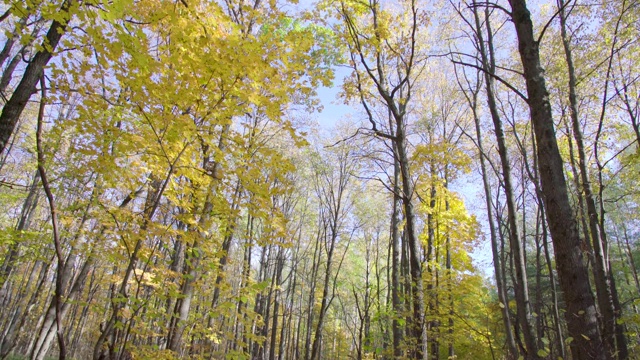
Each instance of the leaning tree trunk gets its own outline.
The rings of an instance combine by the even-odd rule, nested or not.
[[[55,20],[52,23],[40,48],[41,50],[37,52],[26,68],[21,80],[15,89],[10,99],[5,103],[0,116],[0,155],[4,152],[6,145],[7,145],[20,116],[32,94],[35,92],[36,85],[43,73],[45,67],[52,57],[52,54],[66,30],[67,26],[66,22]],[[70,17],[70,8],[75,0],[65,0],[60,9],[59,14],[63,19]]]

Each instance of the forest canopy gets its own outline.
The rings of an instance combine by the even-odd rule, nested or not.
[[[593,1],[585,0],[320,0],[316,2],[288,0],[4,0],[0,8],[0,208],[0,316],[0,359],[269,359],[527,359],[640,359],[640,223],[638,181],[640,166],[640,2],[636,0]],[[335,99],[320,95],[328,88],[338,94]],[[347,115],[331,102],[350,106]]]

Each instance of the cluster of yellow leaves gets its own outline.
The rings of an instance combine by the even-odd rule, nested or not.
[[[169,258],[176,242],[184,243],[187,260],[198,257],[208,259],[195,287],[206,287],[204,279],[213,284],[223,241],[233,230],[240,216],[251,214],[262,226],[259,242],[286,242],[288,222],[273,203],[291,189],[287,175],[295,169],[286,154],[287,148],[305,143],[287,117],[287,111],[296,106],[314,107],[315,87],[330,82],[331,72],[325,63],[332,55],[321,51],[317,41],[329,41],[330,37],[322,29],[292,20],[274,0],[255,9],[236,1],[223,1],[97,0],[79,4],[73,9],[70,27],[48,73],[50,84],[50,104],[62,104],[49,137],[57,153],[71,160],[52,167],[51,173],[62,179],[75,179],[76,183],[64,183],[67,188],[86,183],[92,198],[87,201],[94,232],[85,238],[102,252],[99,262],[106,269],[117,268],[107,281],[118,284],[125,280],[123,272],[130,258],[135,258],[142,272],[136,271],[128,282],[133,292],[137,287],[162,299],[180,297],[179,284],[186,275],[169,269],[169,263],[156,262],[160,254]],[[173,356],[155,349],[141,349],[141,353],[152,352],[157,356]],[[133,331],[152,331],[142,323]],[[63,211],[62,218],[74,219],[73,215]],[[157,313],[159,325],[167,314]],[[130,196],[127,206],[119,206]],[[250,288],[251,293],[263,290]],[[151,274],[166,274],[161,278]]]
[[[78,29],[65,38],[65,47],[79,49],[61,54],[52,71],[55,86],[54,101],[68,102],[70,98],[77,98],[74,115],[64,123],[59,132],[73,133],[68,146],[81,155],[81,168],[98,170],[105,190],[117,188],[120,193],[134,191],[155,176],[161,180],[170,179],[165,195],[174,203],[187,207],[196,194],[198,189],[206,189],[212,178],[219,180],[240,177],[251,192],[257,192],[272,181],[257,181],[269,173],[258,169],[273,168],[271,179],[292,169],[279,152],[256,141],[257,131],[300,143],[294,129],[282,116],[292,102],[312,104],[313,87],[320,82],[327,83],[331,72],[321,66],[323,59],[314,57],[315,30],[292,21],[273,7],[258,11],[247,8],[242,19],[232,18],[224,7],[214,2],[169,3],[155,0],[131,1],[117,0],[84,7],[78,11],[74,25]],[[211,174],[207,165],[215,164],[216,174]]]

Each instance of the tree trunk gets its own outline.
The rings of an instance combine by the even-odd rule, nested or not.
[[[514,289],[516,301],[516,310],[518,319],[522,332],[526,349],[524,354],[527,359],[538,359],[538,346],[533,325],[533,320],[528,292],[525,258],[522,244],[520,240],[516,215],[517,210],[511,175],[511,167],[503,129],[494,94],[494,80],[493,76],[495,69],[493,51],[493,37],[487,9],[485,13],[485,25],[487,29],[488,53],[485,49],[480,22],[476,7],[474,7],[474,13],[479,46],[484,72],[487,97],[487,101],[494,127],[502,169],[502,178],[504,185],[507,209],[508,231],[508,236],[515,269]]]
[[[116,359],[120,352],[118,348],[126,344],[116,344],[119,330],[115,328],[121,317],[121,312],[127,305],[129,280],[133,274],[139,258],[139,254],[143,246],[143,240],[139,238],[135,241],[135,245],[129,257],[126,268],[124,272],[122,280],[117,288],[113,287],[111,313],[104,326],[101,326],[101,333],[98,338],[94,347],[93,354],[93,360],[101,360],[107,358],[112,360]],[[151,184],[148,187],[147,196],[145,203],[140,234],[145,234],[147,228],[160,204],[160,200],[173,172],[173,166],[171,166],[163,182],[152,176]]]
[[[518,39],[519,50],[525,77],[530,111],[537,144],[538,161],[543,197],[547,211],[547,219],[552,237],[556,258],[556,266],[567,306],[565,315],[570,336],[574,339],[570,345],[574,359],[606,359],[598,326],[595,302],[590,290],[588,270],[584,262],[576,220],[571,209],[566,182],[563,171],[563,164],[558,147],[548,94],[539,55],[539,44],[534,37],[533,26],[525,0],[510,0],[512,16]]]
[[[317,279],[319,272],[319,268],[322,255],[322,248],[320,245],[322,234],[322,228],[319,228],[317,232],[312,263],[312,267],[310,276],[311,280],[311,283],[309,287],[309,293],[307,307],[306,332],[305,335],[305,347],[304,360],[310,360],[312,347],[312,333],[315,311],[314,312],[315,294],[317,283]],[[299,349],[297,345],[295,349]]]
[[[56,332],[56,308],[54,298],[47,309],[43,324],[36,338],[35,346],[31,355],[31,360],[42,360],[51,348],[52,342]],[[94,254],[90,254],[88,258],[84,262],[79,272],[69,290],[61,307],[59,316],[61,320],[64,319],[73,301],[80,292],[92,267]],[[69,273],[70,269],[68,267],[65,271],[65,277],[72,275]]]
[[[597,212],[586,163],[586,155],[582,133],[581,125],[579,121],[577,99],[576,79],[571,48],[566,28],[565,0],[558,0],[561,34],[569,78],[569,104],[571,121],[578,154],[578,162],[582,189],[586,203],[587,215],[592,246],[594,253],[594,280],[599,308],[602,319],[602,332],[603,344],[608,357],[614,357],[616,353],[620,359],[627,359],[626,341],[619,345],[619,349],[616,349],[615,335],[617,318],[615,312],[610,277],[608,273],[608,260],[605,255],[604,250],[605,245],[602,240],[598,226],[599,215]]]
[[[275,280],[275,285],[272,290],[274,294],[273,309],[273,317],[271,329],[271,333],[269,349],[269,360],[275,360],[276,356],[276,348],[278,323],[279,309],[280,305],[279,298],[282,273],[282,270],[284,266],[284,250],[279,247],[276,259]]]
[[[329,234],[329,241],[327,253],[326,268],[323,284],[323,290],[321,298],[320,311],[319,309],[318,320],[315,329],[315,334],[312,345],[312,349],[310,359],[313,360],[319,360],[321,357],[320,349],[322,340],[322,334],[330,296],[329,291],[329,287],[331,280],[331,271],[335,247],[338,234],[332,229]]]
[[[395,359],[400,359],[403,355],[401,344],[403,340],[403,332],[400,324],[402,315],[404,312],[403,302],[401,300],[401,282],[400,278],[401,272],[401,254],[400,231],[399,227],[401,222],[401,202],[399,180],[400,174],[396,147],[394,142],[394,177],[393,190],[394,188],[391,222],[392,261],[391,278],[392,276],[391,285],[393,315],[392,323],[393,343],[393,355]]]
[[[415,214],[413,204],[411,200],[413,196],[413,185],[409,170],[409,160],[407,152],[406,137],[403,120],[400,116],[395,116],[397,125],[396,132],[396,140],[402,185],[402,197],[406,223],[405,225],[409,254],[409,260],[411,279],[413,314],[413,319],[411,332],[417,344],[412,344],[415,348],[415,359],[423,359],[427,354],[427,333],[424,321],[425,312],[425,308],[422,275],[421,248],[415,227]]]
[[[212,198],[217,188],[217,180],[211,176],[210,182],[206,190],[206,198],[198,222],[197,229],[191,229],[196,238],[191,247],[191,251],[187,252],[184,271],[183,283],[181,287],[181,293],[182,297],[176,303],[169,333],[167,337],[167,349],[171,350],[179,354],[182,343],[182,337],[186,326],[191,304],[195,293],[195,284],[200,274],[199,264],[201,257],[199,246],[201,242],[207,240],[206,232],[209,225],[210,215],[213,209]],[[218,163],[215,164],[213,173],[215,174]]]
[[[32,218],[38,202],[38,191],[39,175],[37,170],[33,176],[31,185],[29,188],[29,192],[23,204],[19,220],[16,226],[16,232],[20,234],[29,228]],[[8,292],[8,280],[13,270],[19,251],[19,241],[10,244],[8,252],[0,269],[0,306],[3,306]]]
[[[36,90],[36,85],[43,74],[44,68],[52,57],[52,54],[66,30],[69,19],[66,19],[64,23],[57,20],[53,21],[40,48],[41,50],[37,52],[26,68],[21,80],[15,89],[10,99],[5,103],[0,116],[0,155],[4,152],[7,145],[21,114],[31,96]],[[75,0],[65,0],[60,9],[59,14],[62,18],[66,18],[70,17],[70,9]]]
[[[498,234],[494,220],[492,195],[486,163],[488,155],[485,151],[483,143],[483,139],[478,111],[478,95],[480,88],[481,80],[477,74],[477,87],[469,97],[465,91],[465,96],[471,109],[475,125],[476,139],[476,145],[478,149],[478,154],[485,198],[490,240],[498,298],[501,305],[501,311],[507,349],[507,358],[516,358],[519,353],[514,338],[512,330],[511,317],[509,312],[507,296],[503,276],[502,261],[498,244]]]

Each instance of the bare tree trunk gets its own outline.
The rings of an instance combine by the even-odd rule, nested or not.
[[[315,302],[315,294],[320,263],[322,255],[322,247],[320,246],[321,238],[323,236],[323,229],[319,226],[317,231],[312,264],[311,275],[310,273],[311,282],[309,289],[309,293],[307,307],[306,332],[305,335],[305,345],[304,360],[310,360],[312,347],[312,332],[315,312],[313,307]],[[298,349],[297,344],[295,349]]]
[[[36,85],[43,73],[45,67],[51,58],[55,49],[63,35],[67,29],[67,23],[55,19],[52,23],[40,48],[26,68],[22,78],[13,93],[10,99],[5,103],[0,116],[0,154],[3,153],[7,145],[20,116],[32,94],[36,91]],[[62,18],[71,16],[69,11],[75,0],[65,0],[62,5],[59,12]]]
[[[612,293],[611,277],[608,273],[608,258],[604,251],[605,246],[598,227],[599,216],[605,216],[598,214],[589,178],[586,161],[586,155],[581,126],[578,115],[576,80],[571,48],[566,28],[565,0],[558,0],[559,14],[561,29],[561,34],[569,78],[569,103],[571,122],[578,152],[578,160],[582,189],[586,202],[589,228],[594,254],[594,279],[599,307],[602,318],[602,337],[605,350],[610,358],[615,356],[621,359],[626,359],[628,354],[625,340],[616,348],[616,321],[620,314],[616,315]]]
[[[36,261],[31,269],[29,273],[27,282],[22,286],[17,298],[19,302],[11,312],[5,311],[3,315],[8,317],[8,322],[3,324],[5,328],[0,339],[0,359],[5,359],[17,344],[18,338],[28,317],[30,310],[34,305],[38,297],[39,291],[44,282],[47,266],[41,261]],[[27,300],[27,295],[30,290],[33,292]],[[8,306],[4,308],[8,311]],[[43,271],[38,268],[42,267]]]
[[[398,156],[400,167],[402,186],[402,196],[406,223],[405,224],[407,240],[409,251],[409,260],[411,279],[413,311],[412,333],[414,338],[417,342],[415,345],[415,359],[424,359],[427,355],[427,334],[424,317],[425,313],[424,292],[423,288],[422,273],[421,248],[415,227],[415,214],[412,201],[413,193],[413,185],[409,170],[409,161],[407,153],[406,136],[403,122],[401,117],[396,117],[397,125],[396,133]]]
[[[475,125],[476,139],[476,145],[478,149],[478,154],[485,198],[490,239],[498,299],[501,305],[501,311],[506,340],[507,350],[507,358],[516,358],[519,353],[514,338],[512,330],[511,317],[509,311],[507,297],[503,275],[502,261],[498,244],[498,234],[494,220],[492,196],[486,162],[488,159],[488,155],[485,151],[479,115],[478,114],[478,94],[480,90],[481,81],[479,73],[476,74],[475,89],[470,89],[471,95],[470,97],[466,91],[463,92],[471,109]],[[456,72],[457,79],[461,89],[463,86]]]
[[[271,333],[269,349],[269,360],[275,360],[276,356],[276,348],[278,323],[278,319],[280,307],[279,296],[280,292],[279,288],[281,284],[282,271],[284,266],[284,250],[279,247],[276,259],[275,280],[275,285],[272,290],[274,299],[273,304],[273,317],[271,329]],[[284,323],[282,326],[284,327]]]
[[[19,220],[16,226],[16,231],[20,233],[29,228],[34,211],[37,206],[39,192],[38,191],[39,175],[38,171],[35,171],[33,176],[31,185],[29,188],[29,192],[23,204]],[[8,290],[6,287],[8,283],[8,280],[13,270],[19,251],[19,241],[13,243],[9,246],[9,250],[0,269],[0,306],[4,305]]]
[[[43,360],[51,347],[53,339],[56,334],[56,312],[54,303],[52,302],[47,311],[45,316],[45,320],[36,341],[36,346],[31,357],[32,360]],[[93,263],[92,259],[86,259],[82,266],[80,272],[74,281],[67,295],[60,311],[59,317],[63,320],[73,304],[69,301],[73,301],[80,291],[85,282]]]
[[[407,326],[412,343],[408,346],[413,349],[411,356],[416,359],[424,359],[428,356],[427,341],[427,330],[425,322],[425,308],[422,275],[422,259],[421,242],[417,235],[415,211],[413,206],[414,186],[411,176],[408,148],[409,149],[406,118],[407,104],[411,101],[413,78],[419,63],[416,47],[419,22],[419,10],[416,0],[407,1],[407,13],[410,20],[407,41],[407,52],[400,56],[394,49],[386,53],[381,47],[368,54],[362,47],[360,40],[361,34],[350,14],[346,11],[343,3],[340,13],[349,32],[351,43],[349,44],[352,63],[356,71],[357,87],[361,102],[367,114],[375,135],[392,141],[395,148],[400,172],[401,196],[403,206],[410,275],[411,307],[414,315],[408,318]],[[379,130],[368,103],[369,91],[364,89],[362,75],[357,71],[359,66],[364,67],[367,79],[372,81],[380,101],[386,106],[393,119],[395,134],[391,135]],[[374,0],[366,5],[372,20],[374,35],[381,43],[378,18],[380,9],[380,1]],[[384,67],[385,57],[393,53],[403,65],[393,69],[388,73]],[[389,78],[393,74],[398,77],[394,85],[389,85]]]
[[[58,230],[58,219],[56,202],[50,187],[45,169],[44,153],[42,147],[42,126],[44,119],[44,114],[46,103],[46,92],[44,76],[40,73],[41,96],[39,109],[37,119],[36,142],[37,154],[37,167],[44,191],[48,200],[52,226],[52,234],[57,263],[54,300],[55,308],[55,316],[59,353],[59,360],[66,360],[66,349],[62,324],[62,295],[64,284],[68,281],[68,277],[65,260],[63,253],[61,241]],[[0,129],[2,127],[0,115]],[[0,138],[0,146],[2,142]]]
[[[321,355],[321,345],[323,336],[324,323],[328,308],[329,296],[329,287],[331,280],[331,269],[335,247],[335,241],[337,237],[332,234],[330,238],[329,248],[327,252],[326,270],[323,283],[323,291],[321,297],[321,301],[318,319],[315,329],[315,333],[311,349],[311,360],[319,360]]]
[[[33,26],[33,28],[29,42],[21,47],[13,57],[4,70],[0,79],[0,94],[4,100],[6,97],[6,91],[13,77],[14,72],[18,64],[24,59],[29,58],[33,47],[33,43],[37,37],[39,31],[40,31],[43,21],[40,17]],[[5,45],[0,53],[0,67],[10,54],[16,38],[18,35],[18,27],[24,27],[27,22],[28,14],[19,20],[18,25],[10,38],[6,41]]]
[[[425,325],[430,333],[431,351],[430,357],[437,358],[439,351],[439,340],[437,334],[439,325],[437,316],[439,311],[438,306],[438,271],[437,266],[432,265],[438,262],[437,250],[435,243],[435,229],[438,225],[434,221],[434,215],[436,211],[436,197],[438,195],[434,184],[431,184],[429,191],[429,205],[430,210],[427,215],[426,227],[427,229],[427,238],[425,262],[428,279],[426,288],[428,312],[433,316],[435,316],[434,320],[430,321]],[[432,179],[437,176],[433,162],[429,166],[430,176]],[[427,140],[431,142],[432,138]]]
[[[547,269],[549,273],[549,278],[551,289],[551,295],[553,304],[552,309],[555,330],[557,335],[556,340],[558,349],[560,350],[560,355],[564,360],[567,356],[562,326],[560,322],[560,313],[557,287],[555,277],[553,273],[552,262],[548,246],[549,240],[543,197],[538,175],[537,171],[538,167],[538,162],[536,152],[536,146],[534,134],[531,134],[531,141],[533,148],[533,163],[532,168],[527,157],[527,153],[522,142],[517,135],[517,133],[513,133],[516,134],[515,138],[523,157],[523,161],[524,169],[535,188],[536,201],[538,206],[539,217],[539,221],[542,228],[542,241]],[[571,143],[570,145],[570,153],[571,151]]]
[[[454,332],[454,322],[455,306],[453,292],[453,270],[451,252],[451,240],[448,233],[445,240],[445,265],[448,287],[447,291],[449,296],[448,324],[448,359],[455,359],[454,342],[453,336]],[[448,189],[449,179],[448,166],[445,166],[444,173],[444,179],[445,189]],[[448,198],[445,201],[445,209],[448,213],[450,210],[450,204]]]
[[[255,302],[254,313],[262,319],[262,322],[253,321],[252,328],[252,332],[257,335],[266,340],[270,317],[270,312],[271,298],[273,294],[273,290],[275,285],[275,267],[272,274],[271,271],[272,254],[274,246],[273,244],[266,244],[262,246],[260,264],[257,279],[258,282],[266,282],[270,277],[270,289],[266,296],[261,292],[256,293]],[[254,341],[252,348],[252,358],[256,359],[260,359],[264,358],[265,348],[265,342],[259,341]]]
[[[590,291],[588,270],[584,262],[576,221],[571,208],[563,171],[563,164],[558,147],[548,94],[539,55],[539,43],[534,37],[532,21],[525,0],[510,0],[512,11],[512,17],[516,30],[528,96],[528,100],[537,146],[539,170],[545,205],[556,257],[556,264],[567,307],[565,315],[570,335],[573,339],[570,345],[574,359],[606,359],[598,326],[595,302]]]
[[[511,176],[511,167],[503,129],[494,94],[494,80],[492,76],[495,71],[495,66],[493,52],[493,38],[488,9],[485,9],[485,24],[487,31],[488,53],[485,48],[477,6],[474,6],[474,14],[476,25],[476,32],[484,71],[487,96],[487,101],[494,127],[502,169],[502,179],[504,184],[507,208],[508,236],[515,269],[515,277],[514,290],[517,304],[516,309],[518,319],[522,332],[526,348],[524,356],[528,359],[539,359],[537,341],[533,327],[533,320],[528,292],[528,287],[524,252],[520,240],[516,216],[517,211]]]
[[[210,215],[213,209],[212,198],[217,188],[218,181],[212,176],[206,190],[205,200],[201,211],[196,229],[191,229],[195,236],[195,238],[190,250],[186,252],[186,256],[183,281],[181,288],[182,297],[177,300],[174,311],[169,332],[167,336],[167,349],[180,353],[180,348],[182,345],[182,340],[195,291],[195,284],[200,274],[200,270],[199,265],[201,257],[199,246],[201,242],[207,240],[206,230],[209,225]],[[219,165],[215,164],[213,174],[216,174],[216,169]]]
[[[401,346],[403,339],[403,333],[401,323],[401,317],[405,310],[401,298],[401,240],[399,227],[401,222],[401,201],[399,180],[400,174],[399,164],[397,160],[397,150],[394,142],[394,156],[393,205],[391,219],[392,264],[391,275],[392,278],[391,283],[392,305],[393,311],[392,328],[393,336],[393,354],[395,359],[399,359],[403,357],[403,351]]]

